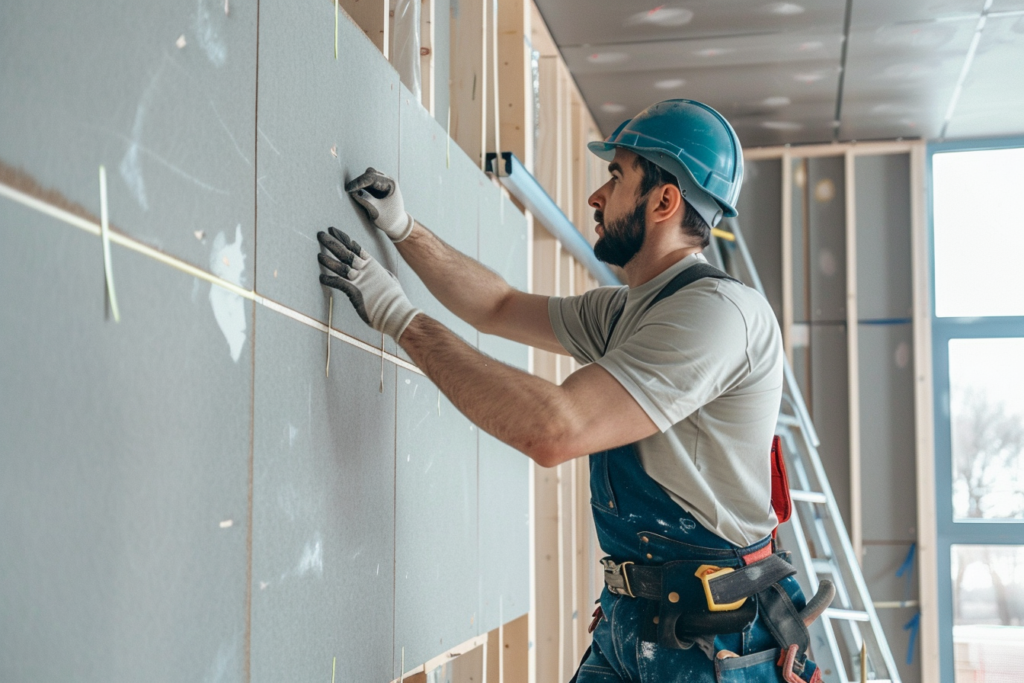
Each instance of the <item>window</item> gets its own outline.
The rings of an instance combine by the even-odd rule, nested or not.
[[[932,328],[935,396],[936,494],[942,683],[1024,681],[1024,190],[1024,140],[932,144],[929,149],[934,288]]]

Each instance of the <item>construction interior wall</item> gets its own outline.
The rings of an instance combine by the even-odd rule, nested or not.
[[[444,117],[426,110],[363,30],[327,0],[205,0],[156,4],[105,2],[3,5],[0,16],[0,348],[0,681],[232,681],[325,680],[384,681],[526,615],[530,605],[530,461],[472,426],[397,348],[362,322],[342,295],[319,286],[316,233],[331,224],[346,231],[397,275],[413,302],[490,356],[524,369],[530,364],[526,348],[483,335],[445,311],[342,190],[344,182],[371,166],[398,177],[409,212],[448,242],[526,290],[530,249],[527,219],[461,147],[448,139]],[[104,201],[109,208],[111,278],[105,275],[99,224]]]
[[[821,442],[819,453],[853,544],[903,682],[921,681],[917,540],[914,325],[930,324],[913,316],[912,212],[914,155],[912,142],[887,145],[837,145],[826,148],[757,149],[748,154],[739,219],[769,299],[783,329],[787,349]]]

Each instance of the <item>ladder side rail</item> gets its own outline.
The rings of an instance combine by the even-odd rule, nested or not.
[[[847,680],[840,647],[835,635],[831,622],[827,619],[819,618],[809,628],[813,658],[823,672],[830,672],[827,680],[831,681],[834,673],[842,676],[841,680]],[[798,506],[794,506],[790,522],[780,527],[780,535],[784,541],[789,539],[798,550],[798,579],[803,578],[804,584],[813,586],[810,595],[816,592],[819,583],[803,530],[804,523]]]

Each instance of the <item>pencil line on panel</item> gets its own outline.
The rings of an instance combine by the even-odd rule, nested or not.
[[[250,290],[218,277],[191,264],[153,248],[111,228],[108,235],[110,242],[129,249],[198,279],[215,285],[303,324],[327,333],[329,328],[323,323]],[[96,223],[4,184],[0,182],[0,197],[6,198],[96,236],[101,236],[101,226]],[[372,354],[386,361],[421,375],[423,371],[414,364],[384,350],[382,346],[376,347],[338,330],[330,329],[329,333],[338,340]]]

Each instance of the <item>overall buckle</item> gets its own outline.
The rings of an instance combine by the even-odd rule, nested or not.
[[[713,596],[709,582],[718,577],[734,572],[736,569],[729,567],[722,568],[712,565],[701,565],[696,571],[695,576],[701,580],[703,587],[709,611],[714,612],[734,611],[739,608],[746,602],[747,598],[743,598],[737,601],[730,603],[720,604],[716,602]]]
[[[635,564],[631,561],[627,561],[617,564],[609,558],[604,558],[600,561],[604,569],[604,576],[605,584],[609,591],[614,594],[636,598],[629,583],[626,567]]]

